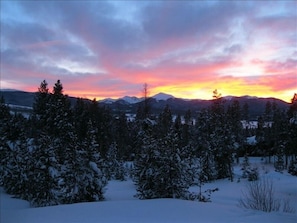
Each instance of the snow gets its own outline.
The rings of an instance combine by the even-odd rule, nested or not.
[[[162,199],[140,200],[134,196],[136,193],[134,184],[131,180],[125,181],[110,181],[107,186],[105,196],[107,200],[99,202],[83,203],[37,208],[31,208],[28,202],[18,199],[4,193],[3,189],[1,189],[0,200],[0,223],[60,223],[94,223],[103,222],[107,223],[122,222],[171,222],[169,223],[178,222],[239,223],[252,223],[257,222],[266,223],[280,223],[278,222],[290,223],[297,222],[297,213],[272,212],[268,213],[253,210],[243,209],[238,206],[238,202],[248,180],[242,179],[238,180],[241,174],[240,165],[234,167],[235,179],[233,183],[225,179],[203,185],[203,190],[219,187],[219,191],[213,193],[211,197],[212,202],[204,203],[192,201],[173,199]],[[292,176],[285,172],[283,173],[275,172],[272,164],[267,164],[259,158],[250,158],[251,165],[257,166],[260,172],[260,177],[267,177],[272,179],[274,183],[277,198],[290,198],[292,206],[297,210],[297,177]],[[197,191],[198,187],[191,187],[190,191]]]
[[[247,139],[246,140],[248,145],[257,145],[255,144],[257,143],[256,136],[250,136],[252,137],[247,137]]]
[[[140,102],[144,100],[142,98],[138,98],[134,96],[130,97],[132,96],[125,96],[122,98],[121,99],[130,104],[135,104]]]
[[[115,99],[109,98],[105,98],[105,99],[98,101],[102,103],[111,104],[113,103],[117,100]]]
[[[135,104],[140,102],[144,100],[144,98],[140,98],[133,96],[124,96],[124,97],[116,99],[108,98],[101,100],[100,101],[100,102],[108,104],[111,104],[119,100],[122,100],[129,104]],[[173,98],[175,97],[169,94],[161,93],[159,93],[151,97],[157,100],[157,101],[164,100],[166,101],[167,100],[171,98]]]
[[[161,93],[159,93],[155,95],[151,98],[153,98],[157,100],[157,101],[164,100],[166,101],[167,100],[171,98],[173,98],[175,97],[169,94]]]

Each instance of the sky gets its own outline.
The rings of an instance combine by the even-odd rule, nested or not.
[[[35,92],[44,79],[48,82],[50,90],[58,78],[62,82],[65,94],[93,99],[116,98],[127,96],[142,96],[144,83],[148,84],[149,96],[162,92],[183,98],[211,99],[214,88],[224,96],[230,95],[237,96],[248,95],[262,97],[274,97],[289,101],[297,91],[297,1],[292,0],[272,1],[202,1],[175,1],[171,0],[163,1],[94,1],[61,0],[51,1],[17,1],[1,0],[1,25],[1,67],[1,89],[14,89]]]

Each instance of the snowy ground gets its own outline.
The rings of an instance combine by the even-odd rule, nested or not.
[[[241,191],[245,189],[246,180],[241,180],[237,182],[240,171],[239,167],[235,167],[235,172],[236,176],[234,182],[223,180],[204,185],[204,189],[219,187],[219,191],[215,192],[212,196],[212,202],[206,203],[202,203],[195,201],[191,201],[172,199],[139,200],[133,196],[136,192],[132,181],[123,181],[125,182],[113,181],[109,182],[105,196],[107,200],[102,202],[84,203],[38,208],[30,208],[28,202],[13,198],[9,195],[5,194],[1,188],[0,201],[0,223],[7,223],[95,223],[102,222],[106,223],[123,222],[180,222],[227,223],[253,223],[257,222],[266,223],[293,223],[297,222],[297,212],[293,213],[274,212],[270,213],[243,209],[237,206],[239,198],[241,197]],[[297,178],[285,173],[281,174],[274,171],[272,166],[264,164],[258,159],[253,159],[254,165],[257,165],[261,173],[261,177],[267,177],[273,179],[277,198],[290,198],[292,206],[297,210]],[[191,190],[197,190],[197,188],[191,188]]]

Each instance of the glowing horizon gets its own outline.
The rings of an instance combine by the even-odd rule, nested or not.
[[[297,90],[297,1],[267,1],[263,2],[247,1],[202,2],[198,1],[175,2],[165,1],[129,1],[121,2],[107,1],[101,2],[67,1],[1,1],[1,34],[0,89],[9,88],[33,92],[37,90],[42,80],[47,80],[50,89],[59,78],[64,86],[64,93],[72,96],[92,99],[119,98],[126,96],[142,96],[143,84],[148,83],[150,95],[162,92],[181,98],[196,99],[212,99],[212,90],[217,89],[224,96],[240,96],[247,95],[261,97],[273,97],[289,102]]]

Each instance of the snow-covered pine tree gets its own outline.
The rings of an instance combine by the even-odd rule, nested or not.
[[[244,155],[244,159],[243,161],[241,171],[242,169],[242,178],[247,178],[250,171],[250,165],[249,161],[248,154],[246,154]]]
[[[215,163],[215,155],[214,148],[211,143],[210,136],[212,128],[210,119],[211,115],[209,110],[204,110],[198,114],[196,121],[195,129],[193,138],[195,139],[194,144],[197,149],[196,156],[200,163],[201,163],[200,167],[202,172],[199,172],[199,175],[203,176],[203,180],[204,178],[206,183],[207,182],[211,181],[217,178],[217,171]]]
[[[228,122],[228,116],[225,111],[224,106],[224,102],[220,95],[215,89],[213,97],[214,99],[210,108],[209,139],[209,145],[211,149],[214,153],[214,160],[216,164],[217,175],[216,179],[228,178],[233,182],[232,164],[233,160],[234,145],[234,139],[231,127]]]
[[[36,207],[49,206],[56,205],[62,203],[60,199],[63,195],[60,186],[60,184],[63,179],[61,177],[61,170],[57,160],[57,155],[53,145],[54,139],[49,136],[45,133],[40,132],[38,139],[35,140],[35,147],[33,151],[33,157],[34,163],[33,170],[33,174],[31,174],[29,180],[30,180],[32,197],[30,200],[31,205]]]
[[[39,88],[38,87],[38,91],[35,96],[35,100],[33,104],[33,110],[32,115],[34,118],[32,119],[37,121],[34,123],[37,133],[35,134],[40,134],[37,132],[42,130],[41,128],[45,126],[47,122],[49,106],[50,94],[48,87],[48,84],[45,79],[44,81],[42,81]]]
[[[145,135],[143,146],[140,153],[137,157],[135,163],[134,179],[137,189],[137,195],[140,199],[163,198],[184,198],[190,183],[185,177],[188,170],[188,166],[182,159],[180,151],[178,147],[177,139],[176,135],[170,132],[164,138],[156,139],[149,134]]]
[[[88,129],[88,120],[90,119],[90,115],[88,109],[88,104],[82,98],[78,98],[76,101],[76,102],[73,109],[74,123],[76,134],[80,141],[84,139],[86,136]]]
[[[244,138],[244,134],[243,127],[241,122],[242,118],[240,106],[239,101],[233,99],[231,104],[228,106],[226,114],[226,123],[225,125],[229,128],[230,138],[230,143],[233,144],[233,148],[230,149],[230,153],[236,155],[237,161],[238,163],[239,161],[239,157],[243,147],[245,141]]]
[[[4,176],[7,174],[6,163],[9,152],[9,147],[7,143],[8,141],[8,135],[10,127],[11,121],[10,109],[9,108],[5,103],[4,97],[2,96],[1,95],[0,102],[0,186],[2,186],[4,182],[3,181]]]
[[[4,184],[4,180],[7,174],[8,174],[7,163],[9,159],[10,155],[10,151],[9,147],[7,143],[7,139],[5,134],[1,134],[1,135],[0,138],[0,186],[3,186]],[[1,130],[0,133],[3,133],[2,132]]]
[[[297,143],[297,93],[294,93],[294,96],[292,97],[290,106],[287,113],[289,121],[288,132],[288,140],[286,144],[286,155],[291,156],[290,169],[290,173],[294,175],[297,175],[297,151],[296,147]]]
[[[123,161],[118,159],[118,148],[116,143],[112,143],[110,146],[109,150],[108,150],[106,155],[107,169],[107,175],[109,180],[112,179],[120,180],[124,181],[126,176],[125,175],[125,170],[123,165]]]
[[[12,120],[12,122],[16,132],[10,136],[12,137],[7,142],[8,147],[6,147],[6,156],[3,162],[4,166],[3,185],[5,190],[9,193],[26,200],[30,199],[30,191],[29,175],[32,169],[32,158],[30,149],[31,147],[30,142],[27,138],[25,134],[25,130],[23,128],[25,125],[26,120],[22,117],[18,115],[15,115]]]
[[[285,148],[283,144],[280,143],[278,147],[277,145],[276,152],[276,160],[274,165],[275,167],[275,171],[280,172],[281,172],[285,169],[284,160],[284,148]]]
[[[80,167],[81,172],[78,177],[80,201],[97,201],[104,200],[104,190],[107,183],[107,178],[104,172],[104,168],[106,167],[106,164],[102,158],[99,151],[99,145],[96,139],[97,129],[90,119],[88,123],[88,128],[87,135],[83,143],[83,149],[80,153]]]
[[[158,132],[159,136],[163,137],[164,136],[170,131],[173,124],[172,115],[170,108],[167,104],[159,116],[158,125],[157,123],[158,128]]]

